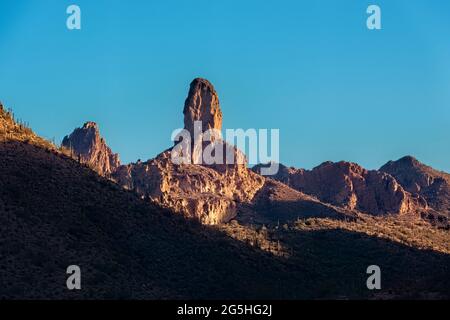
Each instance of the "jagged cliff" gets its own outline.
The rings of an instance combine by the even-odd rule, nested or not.
[[[407,156],[395,161],[390,161],[380,168],[380,171],[385,172],[391,175],[409,192],[425,199],[429,207],[433,209],[424,217],[438,224],[448,224],[450,216],[450,174],[436,170],[422,163],[412,156]]]
[[[450,193],[449,189],[450,181],[449,175],[424,166],[412,157],[406,157],[396,162],[390,162],[378,170],[367,170],[354,162],[325,162],[311,170],[291,168],[281,165],[277,174],[268,178],[259,175],[263,164],[248,170],[245,156],[240,150],[222,140],[221,133],[223,117],[217,92],[207,79],[197,78],[192,81],[183,109],[184,121],[184,132],[173,146],[148,161],[121,165],[117,154],[113,153],[100,136],[97,124],[89,122],[64,139],[63,146],[72,150],[81,162],[88,164],[101,175],[108,176],[124,188],[137,192],[141,197],[188,217],[197,219],[205,224],[217,224],[230,221],[239,213],[243,220],[267,221],[292,219],[310,216],[311,211],[320,216],[339,216],[346,219],[360,212],[376,215],[392,214],[425,217],[444,226],[448,226]],[[204,159],[204,151],[209,149],[213,159],[220,163],[212,163]],[[234,162],[230,163],[228,157],[231,153]],[[272,179],[277,180],[283,184],[275,183]],[[207,131],[213,132],[208,136]]]
[[[264,178],[248,169],[244,154],[216,136],[215,143],[222,149],[223,161],[217,164],[198,164],[202,154],[201,152],[210,142],[206,142],[195,145],[194,141],[196,137],[194,126],[194,121],[201,121],[200,135],[208,129],[215,129],[219,131],[222,129],[222,114],[217,93],[210,82],[204,79],[196,78],[191,84],[184,108],[184,128],[192,137],[190,148],[191,163],[176,164],[172,159],[177,148],[171,148],[163,152],[153,159],[142,163],[135,163],[119,167],[113,175],[114,180],[123,187],[134,190],[142,196],[148,198],[161,205],[190,218],[195,218],[206,224],[216,224],[228,221],[236,216],[239,203],[250,203],[256,192],[264,185]],[[232,154],[235,160],[233,164],[228,164],[225,159],[227,152]]]
[[[99,126],[94,122],[86,122],[81,128],[77,128],[69,135],[65,137],[62,142],[62,146],[68,149],[70,153],[82,163],[87,164],[101,175],[109,176],[113,172],[120,166],[120,162],[118,154],[112,152],[112,150],[107,145],[104,139],[100,135]]]
[[[324,202],[343,207],[352,210],[356,210],[373,214],[418,214],[427,209],[427,203],[423,198],[417,195],[413,195],[405,190],[390,174],[374,170],[367,170],[354,163],[341,161],[337,163],[330,162],[326,162],[310,170],[291,168],[281,165],[278,174],[272,177],[284,183],[297,190],[316,197]],[[258,165],[253,168],[254,172],[259,172],[262,166]]]

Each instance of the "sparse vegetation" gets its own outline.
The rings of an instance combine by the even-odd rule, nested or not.
[[[332,294],[333,298],[371,297],[375,299],[393,299],[397,298],[428,299],[448,298],[450,294],[448,286],[450,280],[445,274],[449,272],[449,233],[419,219],[413,219],[394,217],[375,217],[362,214],[357,220],[352,221],[328,218],[311,218],[299,219],[292,223],[278,224],[265,227],[250,225],[236,221],[220,227],[229,236],[246,244],[270,253],[277,257],[282,257],[290,264],[297,265],[297,273],[304,268],[306,273],[313,273],[318,285],[314,290],[323,294],[322,298],[326,298],[332,292],[341,292],[337,294]],[[384,289],[370,296],[357,282],[364,281],[364,275],[360,271],[372,264],[380,265],[383,275]],[[339,290],[344,287],[353,292],[349,295]]]
[[[361,233],[371,236],[389,240],[397,243],[424,250],[432,250],[450,255],[450,235],[448,231],[439,228],[421,219],[412,219],[411,217],[393,216],[372,216],[365,214],[360,214],[360,217],[354,221],[349,221],[313,218],[304,220],[298,220],[294,225],[294,229],[299,230],[307,230],[312,231],[338,229]]]
[[[269,229],[265,226],[245,226],[240,224],[235,220],[233,220],[229,223],[218,226],[219,229],[224,231],[234,239],[241,241],[253,247],[256,247],[262,250],[270,253],[276,256],[285,257],[289,257],[289,251],[282,244],[282,237],[279,237],[280,233],[275,232],[279,228]]]
[[[235,221],[229,224],[212,227],[203,226],[143,200],[132,191],[126,191],[73,158],[70,150],[58,149],[23,126],[15,123],[12,115],[2,109],[0,123],[0,298],[19,299],[124,299],[221,299],[322,299],[331,298],[350,299],[373,298],[450,298],[449,268],[450,264],[448,231],[434,228],[425,222],[403,220],[398,217],[373,217],[361,215],[356,219],[337,219],[337,213],[302,219],[292,223],[253,225]],[[83,290],[75,292],[66,290],[65,283],[67,265],[78,264],[82,271]],[[375,293],[366,289],[366,267],[373,264],[380,265],[382,272],[382,291]]]
[[[0,142],[4,142],[10,140],[20,141],[26,143],[32,144],[51,150],[56,150],[57,148],[54,144],[36,135],[29,126],[29,124],[23,121],[17,120],[14,118],[14,114],[11,109],[5,110],[2,104],[0,102]]]

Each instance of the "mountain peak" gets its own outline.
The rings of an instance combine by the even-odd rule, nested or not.
[[[222,148],[223,161],[208,164],[204,161],[202,149],[209,146],[209,141],[204,141],[200,148],[196,149],[195,142],[190,163],[179,165],[172,160],[175,152],[180,152],[173,148],[164,151],[155,158],[145,162],[121,166],[112,176],[118,184],[128,189],[133,189],[143,197],[148,197],[157,203],[189,218],[194,218],[206,224],[217,224],[229,221],[235,217],[239,206],[245,204],[250,205],[251,201],[256,193],[264,185],[264,178],[247,169],[245,155],[234,146],[218,138],[215,142],[220,142],[215,147]],[[220,130],[222,126],[222,113],[220,108],[218,95],[213,86],[207,79],[197,78],[192,81],[183,110],[185,128],[191,135],[192,143],[202,133],[210,129]],[[202,128],[195,128],[194,121],[202,121]],[[227,155],[233,155],[235,162],[228,163]]]
[[[399,164],[410,166],[419,166],[423,165],[421,162],[414,157],[409,155],[405,156],[396,161]]]
[[[209,90],[214,91],[212,92],[216,93],[214,87],[210,81],[204,78],[198,77],[191,82],[191,86],[203,85],[209,88]]]
[[[186,99],[183,112],[184,116],[184,129],[188,130],[193,138],[194,136],[194,121],[202,121],[202,132],[203,132],[209,129],[214,129],[221,130],[222,126],[222,113],[220,107],[218,95],[213,86],[208,80],[201,78],[196,78],[191,83],[187,99]]]
[[[99,128],[96,122],[88,121],[80,128],[75,129],[69,136],[63,137],[62,146],[71,150],[80,161],[87,164],[101,175],[110,175],[116,168],[120,166],[120,162],[118,154],[113,153],[104,140],[100,135]]]
[[[380,171],[386,172],[395,176],[395,172],[396,173],[400,171],[409,170],[413,169],[414,172],[419,173],[417,172],[425,173],[429,171],[435,171],[434,169],[424,164],[415,157],[408,155],[394,161],[389,161],[380,168]]]
[[[296,190],[312,196],[317,197],[320,201],[345,208],[351,210],[356,210],[376,215],[387,214],[405,214],[409,213],[414,214],[425,209],[426,205],[423,200],[412,196],[404,190],[402,186],[390,175],[382,172],[368,170],[356,163],[344,161],[335,162],[327,161],[309,170],[291,168],[287,170],[280,170],[278,174],[273,178],[286,184]]]
[[[99,128],[96,122],[89,121],[87,122],[83,125],[83,129],[87,129],[94,128],[95,130],[99,130]]]
[[[449,217],[450,215],[450,175],[444,172],[433,169],[433,168],[422,163],[412,156],[406,156],[396,161],[390,161],[381,167],[380,171],[385,172],[393,176],[410,193],[417,194],[425,198],[429,205],[438,212]]]

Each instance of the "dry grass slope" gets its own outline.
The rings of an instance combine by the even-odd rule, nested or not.
[[[0,102],[0,142],[4,141],[13,140],[31,144],[39,146],[43,148],[52,150],[56,150],[55,145],[44,139],[36,135],[29,127],[25,122],[17,121],[14,119],[14,115],[12,110],[5,110],[3,105]]]

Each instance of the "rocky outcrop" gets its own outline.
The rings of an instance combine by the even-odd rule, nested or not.
[[[385,172],[391,175],[408,191],[425,199],[429,207],[433,209],[433,212],[429,212],[425,217],[439,224],[447,224],[450,217],[450,174],[436,170],[430,167],[425,165],[413,157],[407,156],[395,161],[390,161],[380,168],[380,171]]]
[[[389,174],[373,170],[367,170],[356,164],[344,161],[336,163],[330,162],[326,162],[311,170],[290,168],[280,165],[280,170],[273,178],[282,182],[297,190],[316,197],[324,202],[339,206],[351,210],[356,210],[376,215],[381,214],[417,214],[426,209],[426,203],[423,198],[409,193]],[[259,172],[262,166],[255,166],[254,171]]]
[[[62,146],[68,149],[71,154],[81,162],[87,164],[101,175],[110,176],[120,165],[119,155],[114,153],[107,145],[104,139],[100,135],[99,129],[96,123],[92,122],[86,122],[82,128],[76,128],[69,136],[63,137]]]
[[[197,162],[203,153],[196,153],[195,147],[190,150],[196,162],[177,163],[174,159],[181,152],[176,146],[165,151],[153,159],[146,162],[130,164],[117,169],[113,176],[119,185],[135,191],[142,196],[189,218],[195,218],[205,224],[216,224],[228,221],[235,217],[239,206],[244,203],[250,203],[256,193],[264,183],[264,178],[248,169],[244,154],[219,138],[214,140],[214,145],[221,149],[222,159],[216,163]],[[194,121],[203,121],[200,134],[209,129],[222,130],[222,116],[216,91],[208,81],[203,79],[195,79],[191,84],[184,108],[184,127],[194,138]],[[232,164],[226,162],[227,153],[232,154],[235,160]],[[211,143],[205,142],[196,146],[204,150]]]
[[[381,167],[380,171],[388,173],[395,177],[405,188],[408,191],[412,193],[423,193],[424,190],[431,187],[435,183],[439,184],[443,183],[450,184],[450,174],[438,171],[422,163],[412,156],[406,156],[396,161],[390,161]]]
[[[184,116],[184,129],[188,130],[193,138],[195,137],[194,130],[194,125],[195,121],[199,121],[202,123],[201,132],[202,133],[210,129],[222,130],[222,112],[220,108],[218,95],[213,86],[208,80],[200,78],[195,78],[191,84],[187,99],[186,99],[183,112]]]
[[[121,166],[114,175],[115,180],[122,186],[135,191],[143,197],[148,198],[157,203],[189,218],[195,218],[205,224],[216,224],[228,221],[236,216],[238,204],[250,202],[257,191],[263,184],[263,178],[249,170],[235,170],[217,171],[214,167],[191,164],[175,165],[171,159],[171,150],[167,150],[153,159],[146,162]]]
[[[239,215],[241,220],[282,221],[311,216],[347,218],[361,212],[377,215],[390,214],[426,216],[440,212],[448,216],[449,204],[449,177],[421,164],[416,160],[410,157],[386,164],[381,170],[367,170],[357,164],[349,162],[326,162],[311,170],[297,169],[279,165],[279,173],[267,179],[260,175],[262,165],[254,166],[253,171],[248,169],[245,155],[235,147],[225,142],[220,135],[223,117],[217,92],[208,80],[197,78],[192,81],[183,109],[184,129],[173,146],[151,160],[123,165],[100,136],[97,125],[90,121],[63,140],[63,146],[70,149],[81,161],[88,164],[100,174],[111,178],[124,188],[135,191],[143,198],[170,209],[187,217],[196,219],[205,224],[217,224],[229,221]],[[206,131],[215,131],[209,139]],[[185,133],[190,138],[186,141]]]

